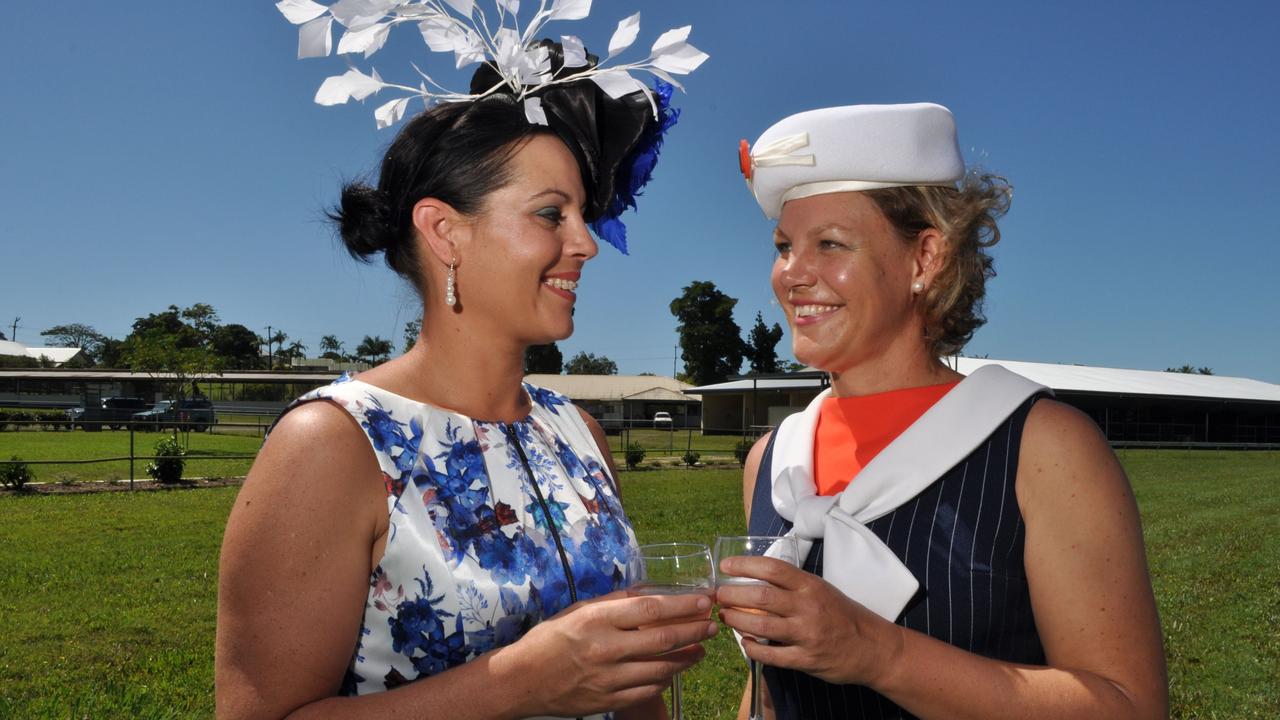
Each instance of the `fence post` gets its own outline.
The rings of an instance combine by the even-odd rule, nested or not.
[[[129,479],[131,492],[134,488],[134,483],[135,469],[134,465],[135,447],[134,432],[135,434],[135,422],[131,418],[129,422],[130,446],[130,474]]]

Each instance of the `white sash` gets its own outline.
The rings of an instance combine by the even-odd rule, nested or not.
[[[890,512],[917,495],[979,447],[1025,400],[1037,393],[1051,393],[1049,389],[997,365],[986,365],[970,374],[866,465],[845,490],[833,497],[817,496],[812,468],[814,439],[821,403],[832,391],[821,392],[804,411],[789,416],[776,429],[771,468],[773,506],[778,514],[792,522],[802,561],[815,539],[824,539],[823,577],[849,597],[890,621],[895,621],[920,586],[918,581],[896,556],[865,524]]]

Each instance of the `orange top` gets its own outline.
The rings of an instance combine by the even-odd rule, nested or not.
[[[911,425],[959,382],[888,391],[864,396],[825,398],[821,405],[814,441],[815,480],[819,496],[829,496],[841,492],[861,469]]]

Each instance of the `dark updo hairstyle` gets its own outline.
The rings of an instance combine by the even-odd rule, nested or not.
[[[388,267],[421,289],[422,285],[412,214],[416,202],[427,197],[439,199],[464,215],[475,216],[484,210],[486,197],[511,181],[510,159],[527,139],[550,130],[527,121],[523,107],[510,96],[497,94],[478,101],[439,104],[416,116],[401,129],[384,156],[376,189],[358,181],[344,186],[339,206],[328,212],[329,218],[336,223],[347,250],[355,258],[368,263],[377,252],[383,252]]]
[[[1006,213],[1010,205],[1012,189],[1004,178],[989,174],[970,172],[958,188],[911,186],[863,191],[875,202],[904,243],[914,243],[925,229],[936,228],[945,239],[940,267],[923,298],[925,341],[934,357],[957,354],[986,320],[982,310],[986,281],[996,275],[988,249],[1000,240],[997,220]]]

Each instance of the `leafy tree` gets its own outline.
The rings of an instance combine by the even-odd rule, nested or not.
[[[775,349],[783,334],[782,328],[776,322],[771,328],[765,325],[761,313],[757,312],[756,318],[748,339],[744,344],[747,359],[750,365],[751,371],[757,373],[779,373],[779,361]]]
[[[207,343],[211,342],[218,325],[219,318],[217,312],[211,305],[203,303],[197,303],[180,311],[181,318],[186,321],[200,336]]]
[[[694,385],[703,385],[720,382],[738,371],[744,354],[744,344],[741,338],[741,330],[733,318],[732,311],[738,300],[721,292],[710,281],[695,281],[684,288],[682,294],[671,302],[670,311],[678,320],[678,330],[686,374]]]
[[[1188,374],[1213,375],[1215,374],[1211,367],[1201,367],[1197,368],[1188,364],[1184,364],[1183,366],[1176,368],[1171,367],[1166,369],[1165,372],[1170,372]]]
[[[406,323],[404,331],[404,341],[403,352],[407,353],[412,349],[418,340],[421,332],[421,319],[417,319]]]
[[[526,373],[533,374],[561,374],[563,365],[563,356],[556,344],[553,342],[548,344],[529,346],[526,350],[524,360],[524,368]]]
[[[124,366],[123,355],[125,347],[123,341],[104,336],[99,352],[97,363],[99,367],[110,368],[120,368]]]
[[[63,347],[80,347],[88,360],[95,364],[98,360],[101,352],[102,342],[108,339],[90,325],[77,323],[63,325],[57,325],[40,332],[41,336],[49,337],[52,341]]]
[[[239,369],[251,369],[257,367],[259,361],[260,345],[258,336],[246,326],[239,324],[229,324],[216,327],[212,332],[210,346],[213,352],[222,359],[227,367]]]
[[[337,361],[342,361],[346,359],[343,353],[344,343],[339,340],[336,335],[326,335],[321,338],[319,346],[322,352],[321,357]]]
[[[154,331],[166,335],[172,336],[174,342],[178,348],[190,348],[199,347],[202,343],[202,339],[198,331],[192,326],[183,321],[180,308],[171,304],[166,311],[159,313],[153,313],[145,317],[137,318],[132,326],[132,331],[124,342],[128,342],[135,338],[145,336]]]
[[[283,361],[291,363],[292,360],[298,358],[305,358],[307,347],[301,340],[295,340],[288,346],[279,351],[279,355]]]
[[[7,338],[5,334],[1,331],[0,332],[0,340],[7,340]]]
[[[356,349],[355,353],[356,357],[373,365],[387,360],[393,350],[392,344],[389,340],[376,336],[371,337],[366,335]]]
[[[167,396],[178,403],[184,398],[186,389],[196,382],[220,372],[224,366],[223,360],[208,348],[197,346],[184,346],[184,335],[180,333],[168,333],[161,326],[133,333],[125,341],[122,356],[125,365],[133,370],[145,372],[163,387]]]
[[[807,368],[804,364],[793,361],[785,361],[780,364],[780,370],[783,372],[798,372],[803,371]]]
[[[564,367],[565,374],[595,375],[617,375],[617,364],[605,356],[598,356],[584,352],[580,352],[568,361]]]

